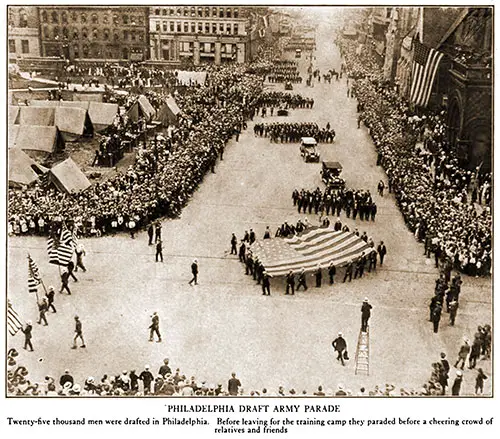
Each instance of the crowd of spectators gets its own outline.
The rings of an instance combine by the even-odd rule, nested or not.
[[[174,93],[175,99],[182,111],[178,118],[178,126],[172,130],[170,138],[143,143],[138,147],[136,160],[133,166],[124,172],[120,171],[116,176],[99,184],[94,185],[81,194],[67,194],[44,188],[39,185],[21,190],[9,190],[9,232],[30,233],[40,221],[47,225],[56,218],[80,224],[85,231],[95,230],[102,234],[108,233],[112,222],[116,221],[117,217],[134,218],[138,228],[145,225],[153,219],[164,215],[177,216],[205,175],[214,165],[226,143],[234,134],[238,134],[246,125],[245,120],[253,115],[256,101],[262,89],[262,77],[246,74],[244,66],[209,66],[208,73],[210,79],[205,86],[189,87]],[[161,103],[166,97],[158,93],[154,102]],[[45,227],[39,230],[45,233]],[[29,227],[34,222],[34,228]]]
[[[417,238],[433,242],[433,252],[438,253],[440,260],[449,259],[457,269],[473,275],[489,275],[491,270],[491,228],[492,224],[490,206],[481,209],[469,200],[468,192],[471,188],[471,179],[488,181],[488,176],[479,177],[480,169],[476,173],[462,168],[456,155],[447,142],[444,114],[428,112],[427,116],[417,116],[393,86],[389,86],[382,79],[382,74],[374,59],[366,54],[359,56],[354,42],[339,38],[337,42],[345,61],[351,88],[351,95],[358,99],[361,119],[369,131],[378,152],[378,164],[384,166],[389,182],[389,191],[393,192],[408,227]],[[491,201],[490,191],[485,184],[487,201]],[[426,146],[420,147],[424,138]]]
[[[324,128],[320,128],[318,124],[313,122],[275,122],[270,124],[262,123],[258,123],[254,125],[254,134],[263,137],[269,137],[271,142],[276,143],[293,143],[300,142],[302,137],[313,137],[318,142],[324,142],[331,143],[334,141],[336,133],[329,123]]]

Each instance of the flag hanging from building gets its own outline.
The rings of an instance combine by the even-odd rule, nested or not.
[[[7,320],[8,331],[11,335],[15,335],[23,326],[21,322],[21,320],[18,314],[14,309],[11,304],[9,299],[7,303],[8,307]]]
[[[291,270],[297,273],[303,268],[309,272],[316,270],[319,263],[325,268],[331,261],[336,266],[340,266],[361,256],[363,252],[367,255],[372,249],[366,242],[351,232],[334,231],[333,228],[311,227],[301,234],[288,238],[267,239],[256,241],[251,247],[252,254],[258,257],[268,274],[275,276],[281,276],[286,274]]]
[[[414,51],[412,69],[412,75],[410,93],[410,102],[411,102],[418,106],[426,107],[430,97],[438,67],[440,62],[443,57],[443,53],[428,47],[414,39]]]
[[[49,263],[57,265],[61,265],[66,266],[70,261],[73,255],[74,246],[73,237],[71,233],[63,223],[61,232],[60,237],[53,235],[49,236],[47,243],[47,248],[49,259]]]
[[[37,264],[33,260],[29,254],[28,257],[28,292],[32,294],[34,293],[36,294],[38,290],[38,285],[40,285],[41,281],[39,270]]]

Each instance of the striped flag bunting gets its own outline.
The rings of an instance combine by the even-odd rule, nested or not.
[[[324,267],[333,262],[335,266],[341,266],[359,257],[363,253],[368,254],[372,249],[366,242],[351,232],[334,231],[333,228],[311,227],[301,234],[288,238],[276,238],[256,241],[250,248],[254,257],[257,256],[270,276],[284,276],[291,270],[296,273],[303,268],[309,272],[316,270],[319,263]]]
[[[439,64],[443,57],[443,53],[426,46],[415,39],[413,43],[414,45],[414,54],[412,68],[412,75],[410,93],[410,102],[412,102],[418,106],[426,107],[429,101],[435,78]]]
[[[66,266],[70,261],[72,257],[74,248],[74,242],[72,233],[71,233],[64,224],[63,226],[60,237],[53,236],[49,236],[47,243],[47,248],[49,259],[49,263],[57,265],[61,265]]]
[[[29,254],[28,256],[28,291],[30,294],[37,293],[38,289],[38,285],[40,285],[41,281],[39,270],[37,264],[33,260]]]
[[[8,331],[13,337],[23,326],[21,320],[18,314],[14,309],[11,304],[9,300],[7,303],[8,307],[7,320]]]

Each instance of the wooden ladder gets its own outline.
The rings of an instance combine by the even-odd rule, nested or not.
[[[362,373],[369,375],[369,327],[367,327],[366,333],[360,330],[358,338],[355,361],[355,374]]]

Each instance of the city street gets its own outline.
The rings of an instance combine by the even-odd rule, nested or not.
[[[380,197],[376,190],[379,180],[388,181],[381,167],[376,167],[376,153],[366,128],[357,128],[356,100],[347,97],[346,78],[327,84],[315,82],[313,88],[304,85],[310,58],[305,52],[300,60],[304,83],[295,85],[293,92],[315,99],[314,108],[291,110],[289,117],[256,117],[236,143],[233,137],[213,174],[209,173],[178,219],[163,221],[164,263],[155,263],[153,246],[148,247],[146,232],[139,233],[134,240],[125,234],[85,240],[87,273],[76,272],[78,283],[70,281],[72,296],[56,294],[57,314],[48,313],[49,327],[37,325],[36,299],[27,293],[27,252],[38,263],[45,285],[60,286],[58,267],[47,263],[46,238],[14,237],[9,240],[9,297],[23,319],[33,319],[33,354],[23,350],[23,334],[8,338],[8,346],[17,348],[32,380],[41,381],[48,374],[58,379],[67,367],[80,383],[90,375],[99,380],[104,373],[117,374],[134,368],[139,374],[148,363],[155,373],[167,356],[171,366],[210,384],[226,383],[232,372],[236,372],[244,389],[275,389],[281,384],[287,389],[315,391],[318,385],[335,390],[339,383],[356,393],[362,385],[371,390],[375,385],[393,384],[398,387],[419,389],[431,374],[431,365],[444,351],[453,365],[463,337],[473,338],[476,326],[492,322],[491,279],[464,277],[456,325],[451,327],[444,312],[438,334],[434,334],[429,319],[429,306],[438,272],[406,226],[391,194]],[[240,238],[252,227],[260,240],[267,225],[274,232],[284,222],[294,223],[301,218],[291,200],[292,190],[324,188],[320,175],[321,160],[340,161],[348,188],[370,190],[379,210],[374,222],[347,219],[342,212],[341,221],[373,238],[377,245],[383,239],[388,249],[385,264],[363,278],[342,285],[343,269],[338,272],[335,286],[325,285],[286,297],[283,279],[272,279],[270,297],[264,297],[259,286],[247,275],[237,257],[229,255],[231,232]],[[253,135],[254,122],[316,122],[323,128],[328,121],[338,134],[333,144],[320,144],[320,163],[305,163],[300,156],[298,144],[277,144]],[[370,376],[355,375],[354,360],[361,317],[361,303],[366,296],[373,306],[370,324]],[[340,69],[340,57],[330,35],[317,28],[317,48],[312,63],[323,72],[330,68]],[[343,331],[351,359],[344,368],[336,361],[331,343],[339,331]],[[81,317],[87,349],[71,350],[75,313]],[[148,343],[150,317],[155,310],[159,313],[163,343]],[[473,394],[476,371],[466,370],[461,394]],[[199,260],[199,286],[189,286],[191,261]],[[490,377],[491,361],[477,363]],[[307,215],[311,224],[318,225],[318,215]],[[283,84],[268,84],[269,89],[283,90]],[[491,393],[490,379],[485,384],[485,394]]]

